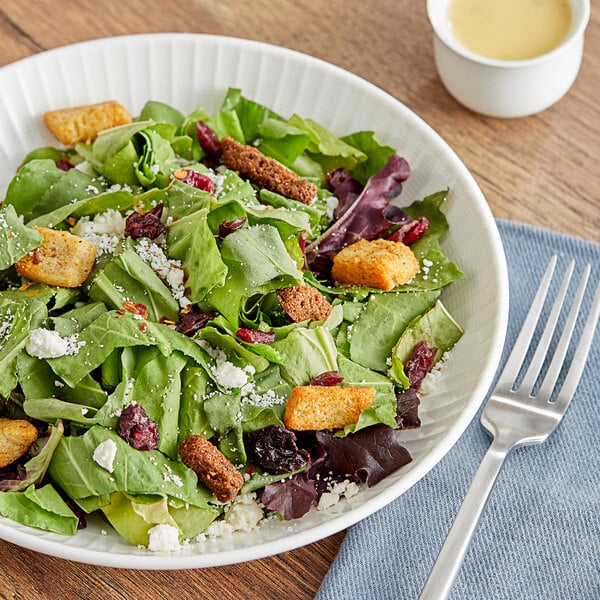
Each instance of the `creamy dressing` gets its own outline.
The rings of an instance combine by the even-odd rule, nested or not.
[[[503,60],[519,60],[531,58],[547,53],[561,43],[566,36],[571,24],[572,15],[569,0],[450,0],[448,16],[454,36],[466,48],[485,57]]]

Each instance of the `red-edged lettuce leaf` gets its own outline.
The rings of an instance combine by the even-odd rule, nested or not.
[[[399,225],[411,220],[410,215],[389,203],[390,196],[396,195],[402,184],[410,175],[410,167],[405,159],[395,154],[389,158],[381,171],[370,178],[361,193],[353,201],[351,197],[343,200],[343,213],[339,219],[323,233],[324,234],[306,248],[307,264],[312,271],[328,275],[333,256],[343,248],[362,239],[373,239],[395,225]],[[352,185],[349,193],[356,194],[356,187]]]
[[[266,508],[277,512],[286,520],[302,517],[335,482],[347,479],[372,486],[397,469],[411,462],[412,458],[407,450],[400,444],[398,431],[384,425],[375,425],[344,437],[337,437],[333,433],[323,431],[305,432],[309,435],[301,440],[311,450],[311,463],[308,469],[285,480],[265,486],[261,499]]]
[[[327,185],[330,190],[338,200],[338,204],[333,213],[333,218],[337,221],[352,205],[358,198],[363,190],[363,186],[361,182],[348,173],[344,168],[337,168],[329,173],[326,181]]]
[[[281,482],[266,485],[262,494],[261,500],[265,507],[271,510],[278,512],[284,520],[289,520],[301,517],[308,512],[317,499],[317,493],[315,487],[315,481],[311,479],[305,471]]]
[[[418,413],[420,402],[417,392],[412,386],[407,389],[396,392],[397,404],[396,421],[398,425],[399,429],[411,429],[420,427],[421,423]]]
[[[412,458],[407,450],[400,444],[398,431],[384,425],[376,425],[344,437],[338,437],[329,432],[320,431],[316,433],[316,437],[327,453],[327,462],[338,471],[346,473],[356,481],[366,483],[369,487],[374,485],[399,468],[411,462]]]

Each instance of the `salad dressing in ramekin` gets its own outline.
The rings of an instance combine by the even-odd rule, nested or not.
[[[572,19],[571,7],[568,0],[451,0],[448,9],[448,17],[452,32],[459,43],[472,52],[489,58],[501,60],[524,60],[545,54],[558,46],[565,38],[570,28]]]

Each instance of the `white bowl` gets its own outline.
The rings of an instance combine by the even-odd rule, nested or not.
[[[442,242],[445,252],[463,268],[467,279],[452,285],[445,296],[446,305],[466,330],[444,369],[438,390],[423,399],[421,410],[422,428],[402,433],[414,461],[358,495],[337,514],[315,511],[295,522],[277,522],[257,531],[213,543],[192,543],[176,555],[154,554],[126,543],[102,519],[90,520],[87,528],[70,537],[46,533],[0,518],[0,538],[47,554],[89,563],[128,568],[171,569],[206,567],[250,560],[281,552],[322,539],[359,521],[398,497],[431,470],[459,438],[475,414],[491,384],[502,350],[508,314],[508,282],[503,248],[492,214],[474,179],[447,144],[415,114],[391,96],[367,82],[339,68],[297,52],[246,40],[191,34],[152,34],[91,41],[43,53],[0,69],[0,196],[26,153],[35,147],[56,143],[42,124],[43,111],[113,98],[123,103],[135,116],[149,98],[169,103],[187,113],[201,105],[210,113],[216,112],[229,85],[241,88],[246,95],[286,116],[296,113],[316,120],[340,135],[363,129],[374,131],[381,142],[395,147],[410,163],[412,171],[401,196],[405,203],[447,187],[451,189],[445,210],[452,229]]]
[[[523,117],[537,113],[551,106],[565,95],[575,80],[581,64],[584,42],[584,33],[590,17],[590,0],[569,0],[572,13],[572,21],[570,29],[562,43],[551,51],[538,57],[524,60],[498,60],[484,57],[468,50],[454,38],[448,16],[448,6],[452,0],[427,0],[428,17],[434,32],[434,53],[437,70],[441,80],[451,95],[462,104],[474,111],[485,115],[504,118]]]

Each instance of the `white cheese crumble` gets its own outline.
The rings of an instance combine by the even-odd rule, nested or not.
[[[119,212],[113,209],[108,210],[95,216],[92,221],[88,216],[82,217],[72,229],[71,227],[71,233],[79,236],[91,242],[96,246],[99,255],[106,253],[114,253],[120,240],[124,238],[125,224],[126,220]]]
[[[326,510],[331,510],[334,506],[338,505],[341,499],[344,498],[349,499],[354,496],[360,491],[360,487],[354,482],[345,479],[344,481],[336,483],[331,490],[322,494],[316,509],[321,511]]]
[[[248,377],[245,371],[241,368],[236,366],[228,361],[223,361],[215,366],[213,369],[213,373],[218,383],[223,387],[227,389],[236,388],[241,388],[248,383]]]
[[[26,350],[29,355],[42,359],[55,358],[67,355],[76,355],[79,351],[81,347],[85,345],[84,341],[79,342],[77,338],[77,334],[72,334],[63,339],[57,331],[40,328],[30,330],[29,338],[26,346]]]
[[[221,349],[212,346],[204,340],[200,340],[196,339],[195,342],[206,351],[216,364],[209,366],[210,370],[218,384],[226,390],[237,388],[240,390],[242,404],[249,404],[254,406],[266,408],[285,403],[287,398],[277,396],[273,390],[267,390],[262,394],[256,393],[254,381],[250,381],[249,376],[254,375],[255,369],[251,365],[241,368],[228,361],[227,356]]]
[[[248,372],[227,360],[227,355],[220,349],[212,346],[204,340],[195,340],[210,356],[214,360],[215,364],[210,366],[211,371],[218,384],[225,389],[242,388],[248,383]]]
[[[179,536],[179,530],[174,526],[167,524],[158,524],[148,530],[149,541],[148,546],[148,550],[155,552],[175,552],[180,549]]]
[[[179,260],[175,260],[168,258],[162,249],[156,244],[142,238],[135,247],[136,252],[141,259],[148,263],[157,274],[169,287],[175,299],[179,301],[180,306],[184,308],[188,307],[191,303],[185,295],[185,273]]]
[[[422,381],[418,391],[422,395],[426,395],[432,393],[439,387],[440,379],[441,378],[444,364],[451,356],[451,350],[443,354],[438,361],[427,374]]]
[[[117,445],[115,441],[111,439],[107,439],[99,444],[95,449],[93,455],[93,460],[101,467],[111,473],[113,472],[114,462],[117,451]]]
[[[196,537],[199,542],[208,539],[226,538],[236,532],[248,532],[257,528],[259,524],[264,518],[264,513],[256,498],[256,494],[252,492],[238,496],[226,507],[223,518],[210,524],[208,528]]]

